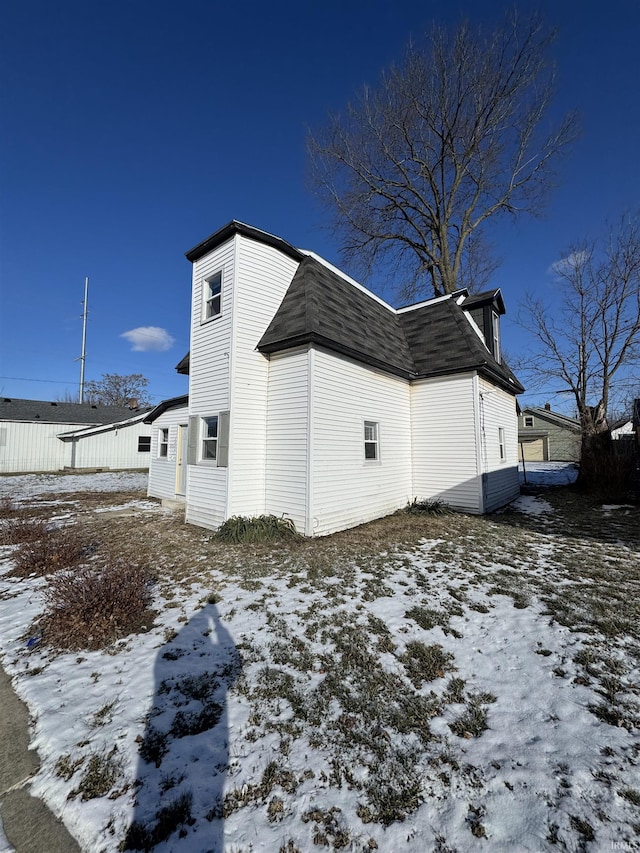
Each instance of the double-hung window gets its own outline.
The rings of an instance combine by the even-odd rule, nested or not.
[[[208,320],[216,317],[221,314],[222,271],[219,271],[212,276],[204,280],[203,286],[204,290],[203,296],[204,300],[203,307],[203,320]]]
[[[161,458],[167,458],[168,454],[169,432],[169,428],[160,428],[158,435],[158,456]]]
[[[138,436],[138,452],[150,452],[151,448],[151,436]]]
[[[524,426],[528,428],[530,428],[534,426],[534,420],[533,416],[525,416],[524,419]]]
[[[500,462],[506,461],[506,456],[505,435],[504,428],[500,427],[498,431],[499,454]]]
[[[364,449],[365,461],[377,461],[379,458],[379,431],[377,422],[369,421],[364,421]]]
[[[202,440],[202,459],[213,461],[217,460],[218,441],[218,416],[213,417],[207,417],[202,420],[203,427]]]

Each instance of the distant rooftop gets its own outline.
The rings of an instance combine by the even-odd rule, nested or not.
[[[114,423],[131,417],[141,410],[118,406],[111,406],[87,403],[51,402],[4,397],[0,397],[0,421],[14,421],[77,424],[99,424]]]

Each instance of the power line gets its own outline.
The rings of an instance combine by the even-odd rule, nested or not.
[[[40,379],[32,379],[23,377],[1,376],[0,375],[0,379],[9,380],[31,382],[38,382],[58,384],[70,384],[68,383],[77,384],[77,379],[71,380],[62,380]]]

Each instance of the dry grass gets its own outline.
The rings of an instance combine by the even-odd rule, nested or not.
[[[220,807],[227,815],[259,802],[278,823],[294,780],[287,765],[288,749],[301,736],[331,757],[326,784],[357,791],[359,820],[386,826],[411,814],[424,799],[426,754],[438,789],[482,785],[432,729],[432,719],[448,712],[451,743],[480,737],[491,722],[493,695],[476,691],[455,675],[455,659],[439,642],[463,639],[463,616],[490,613],[497,595],[508,595],[517,609],[544,602],[549,619],[587,636],[572,660],[559,662],[553,674],[565,678],[565,670],[593,688],[592,714],[600,723],[633,731],[640,728],[640,712],[633,672],[640,663],[640,508],[606,512],[589,498],[566,489],[544,493],[556,512],[542,517],[510,511],[489,518],[402,512],[357,528],[317,540],[297,539],[272,545],[220,542],[208,531],[185,524],[179,514],[120,516],[95,511],[140,495],[98,494],[65,496],[77,509],[74,529],[80,542],[96,544],[95,564],[108,554],[117,554],[121,582],[131,566],[153,565],[161,593],[177,605],[194,583],[225,599],[225,583],[245,591],[258,625],[268,626],[268,644],[247,639],[240,649],[253,678],[240,675],[233,688],[250,707],[247,741],[253,743],[279,736],[280,745],[269,774],[230,794]],[[104,592],[90,595],[93,605],[71,620],[62,607],[58,612],[59,635],[45,622],[44,638],[69,648],[93,643],[96,619],[103,619],[101,644],[141,626],[136,620],[121,624],[104,610]],[[172,740],[215,726],[221,708],[213,706],[205,713],[177,712],[174,730],[149,729],[140,751],[144,760],[161,765]],[[366,605],[391,594],[407,596],[403,614],[412,631],[436,632],[423,643],[394,633]],[[320,846],[348,842],[353,828],[334,812],[318,809],[304,814]],[[77,584],[91,586],[82,573],[57,572],[49,580],[50,613],[55,612],[52,589],[62,602]],[[582,815],[563,827],[550,830],[550,837],[564,834],[569,850],[592,831]],[[295,614],[278,612],[274,582],[284,582],[305,602]],[[177,826],[190,818],[186,800],[169,813],[157,813],[153,839],[165,837],[163,826]],[[483,812],[469,808],[470,834],[481,839],[486,831]],[[143,849],[152,837],[135,824],[128,839],[131,849]],[[418,567],[413,557],[423,541],[429,540],[428,560]],[[639,793],[627,784],[620,797],[633,806]],[[309,689],[309,673],[323,672],[318,689]],[[140,589],[143,593],[148,576],[142,572]],[[200,691],[198,683],[184,689]]]

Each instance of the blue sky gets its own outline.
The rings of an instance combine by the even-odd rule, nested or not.
[[[306,186],[305,128],[321,125],[328,110],[339,110],[362,83],[375,83],[381,69],[400,57],[409,37],[419,37],[434,20],[451,24],[464,14],[489,24],[501,17],[506,4],[490,1],[461,3],[301,0],[297,3],[117,0],[107,3],[70,0],[14,0],[4,5],[0,42],[0,120],[0,395],[51,400],[78,389],[84,277],[90,278],[86,379],[99,379],[103,373],[144,373],[155,401],[187,392],[187,380],[173,369],[189,347],[190,267],[183,253],[233,217],[255,225],[342,266],[336,242],[325,229],[326,219]],[[503,261],[491,284],[502,289],[508,312],[502,327],[506,350],[520,356],[527,343],[514,321],[522,295],[528,288],[551,298],[555,283],[547,270],[577,239],[601,232],[607,220],[640,207],[640,96],[640,4],[635,0],[556,2],[535,3],[560,34],[553,51],[558,65],[558,112],[576,108],[582,115],[583,134],[561,169],[561,181],[542,220],[523,219],[494,228],[490,237]],[[527,394],[524,401],[538,405],[548,398],[548,391]],[[524,2],[518,7],[529,12],[535,4]]]

